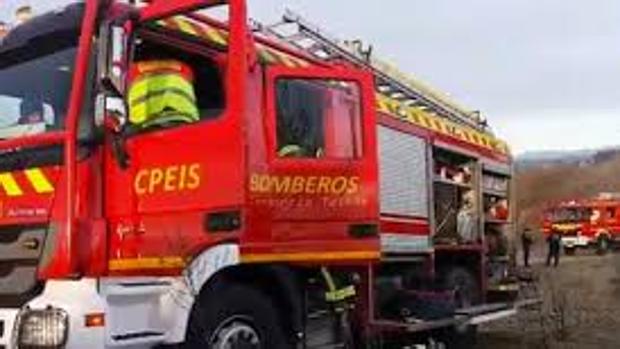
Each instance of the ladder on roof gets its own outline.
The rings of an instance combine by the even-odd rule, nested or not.
[[[328,34],[316,25],[290,10],[286,10],[281,22],[272,25],[266,26],[255,21],[251,22],[255,30],[265,35],[275,37],[322,60],[336,61],[343,60],[368,69],[375,75],[377,87],[379,92],[408,106],[415,106],[448,119],[459,124],[470,126],[478,130],[485,130],[487,121],[482,120],[479,111],[467,111],[440,93],[406,75],[390,64],[373,57],[371,47],[364,49],[361,41],[342,42]],[[291,33],[290,25],[296,26]]]

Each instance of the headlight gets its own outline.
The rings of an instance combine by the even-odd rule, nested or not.
[[[68,316],[66,312],[60,309],[49,308],[44,310],[26,310],[19,316],[17,332],[18,331],[17,343],[19,349],[58,349],[63,348],[66,343],[68,330]]]

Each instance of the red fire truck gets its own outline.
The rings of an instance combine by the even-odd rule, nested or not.
[[[547,236],[553,232],[558,232],[562,237],[562,243],[565,253],[574,254],[576,249],[594,247],[599,254],[605,254],[613,244],[614,246],[620,238],[620,195],[613,193],[602,193],[593,199],[570,200],[561,202],[550,206],[544,213],[542,227],[544,235]]]
[[[87,0],[36,17],[12,29],[0,46],[0,346],[8,348],[128,348],[169,347],[208,348],[380,347],[386,338],[403,342],[431,337],[463,348],[480,323],[515,314],[514,285],[507,276],[505,236],[511,232],[511,158],[506,144],[496,138],[479,118],[347,45],[331,41],[296,17],[287,20],[317,44],[307,47],[277,33],[273,27],[249,28],[245,0],[164,0],[141,3]],[[135,128],[127,119],[127,73],[134,62],[155,58],[182,61],[192,67],[200,121],[148,129]]]

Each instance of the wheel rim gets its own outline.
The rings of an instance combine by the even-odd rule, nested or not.
[[[471,288],[468,281],[465,277],[459,276],[455,281],[454,289],[457,303],[457,307],[462,308],[466,308],[471,306],[472,304]]]
[[[262,347],[261,341],[257,330],[252,326],[249,320],[238,317],[233,317],[223,322],[213,334],[209,343],[209,348],[214,349],[261,349]]]

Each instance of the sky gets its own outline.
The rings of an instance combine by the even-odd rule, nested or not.
[[[482,111],[497,134],[508,141],[515,153],[538,150],[560,150],[592,148],[620,145],[620,0],[467,0],[387,0],[383,1],[323,0],[249,0],[251,16],[269,24],[279,19],[286,7],[296,11],[342,39],[361,39],[373,45],[375,54],[396,64],[403,70],[439,89],[470,109]],[[17,3],[23,4],[26,0],[0,0],[0,19],[8,20]],[[31,1],[38,12],[68,0]]]

